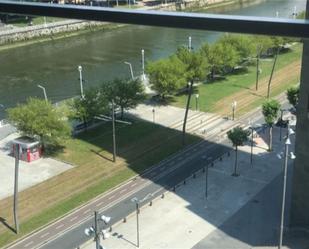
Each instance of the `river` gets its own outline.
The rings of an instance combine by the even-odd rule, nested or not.
[[[43,97],[42,91],[36,84],[45,85],[48,98],[53,102],[59,101],[79,94],[79,75],[77,67],[80,63],[83,67],[84,87],[87,88],[91,86],[98,85],[102,82],[117,77],[130,77],[129,65],[124,64],[124,60],[132,63],[135,75],[141,74],[141,49],[145,50],[145,62],[167,56],[175,51],[178,46],[187,44],[188,36],[192,37],[192,48],[197,48],[205,41],[212,42],[218,38],[221,34],[217,32],[210,32],[193,30],[129,25],[119,29],[110,31],[98,31],[74,37],[5,50],[0,52],[0,103],[6,108],[14,106],[18,103],[24,102],[29,96],[36,96]],[[261,0],[259,4],[249,6],[243,5],[233,5],[233,11],[230,7],[212,10],[212,12],[242,15],[267,16],[275,16],[277,10],[280,17],[291,17],[294,7],[297,6],[297,12],[305,9],[306,0]],[[4,108],[0,108],[0,119],[5,116]]]

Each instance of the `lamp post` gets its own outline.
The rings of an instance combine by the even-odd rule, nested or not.
[[[82,68],[82,67],[80,64],[78,67],[79,74],[80,86],[81,96],[83,100],[84,98],[83,83]]]
[[[100,249],[100,236],[99,225],[99,221],[103,221],[106,226],[110,221],[111,219],[112,218],[104,215],[103,214],[100,218],[98,211],[96,211],[94,212],[95,224],[93,228],[93,226],[85,229],[84,231],[87,236],[91,236],[94,235],[94,238],[96,242],[96,249]],[[102,235],[103,239],[107,239],[110,235],[109,234],[106,230],[102,230]]]
[[[14,197],[13,210],[15,226],[15,231],[17,235],[19,233],[19,229],[18,212],[18,186],[19,172],[19,168],[20,150],[20,146],[19,144],[15,144],[15,168],[14,187]]]
[[[195,94],[196,104],[196,110],[200,109],[199,108],[199,103],[198,102],[199,98],[199,94]]]
[[[232,106],[232,118],[233,122],[235,118],[235,112],[237,105],[237,101],[233,101]]]
[[[132,80],[134,80],[134,76],[132,66],[132,64],[126,61],[124,63],[128,65],[130,69],[131,76]]]
[[[251,147],[250,160],[250,164],[253,165],[253,153],[254,137],[254,133],[255,129],[259,128],[260,127],[262,126],[260,124],[252,125],[251,126],[251,121],[249,121],[249,125],[250,125],[249,129],[251,130]]]
[[[48,100],[45,87],[44,87],[40,85],[36,85],[43,90],[44,97],[46,102],[48,102]]]
[[[144,81],[146,77],[145,76],[145,53],[144,49],[141,50],[142,60],[142,78]]]
[[[113,161],[115,164],[116,160],[116,142],[115,127],[115,115],[114,100],[112,100],[112,122],[113,138]]]
[[[155,109],[153,107],[152,111],[153,117],[153,123],[155,123]]]
[[[288,109],[280,109],[280,128],[279,139],[281,142],[282,138],[282,131],[283,117],[283,113],[284,111],[288,111]]]
[[[282,247],[283,236],[284,222],[285,205],[286,195],[287,175],[288,160],[289,154],[289,145],[291,145],[290,136],[291,135],[295,134],[295,132],[291,129],[290,129],[288,125],[287,137],[286,135],[285,145],[284,162],[283,182],[282,201],[281,213],[280,228],[279,238],[278,249],[281,249]],[[295,159],[296,158],[293,152],[290,153],[290,158],[293,159]],[[280,156],[279,154],[279,158],[281,158]]]

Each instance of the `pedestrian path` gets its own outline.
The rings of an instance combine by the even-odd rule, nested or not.
[[[241,175],[237,177],[230,176],[234,169],[234,153],[224,157],[222,161],[216,161],[213,167],[209,167],[207,179],[205,172],[200,171],[194,176],[183,182],[174,191],[167,191],[163,198],[159,196],[151,205],[147,204],[141,208],[139,216],[139,238],[140,248],[148,249],[179,248],[190,248],[199,249],[203,248],[220,249],[233,249],[272,248],[276,244],[281,211],[280,206],[281,202],[282,176],[283,161],[279,160],[276,155],[283,150],[283,143],[278,140],[278,129],[274,130],[274,152],[268,153],[266,141],[267,133],[261,132],[255,140],[255,146],[253,152],[253,165],[250,164],[250,143],[240,148],[237,171]],[[101,243],[106,249],[113,248],[131,249],[136,248],[137,239],[136,215],[134,211],[127,219],[126,223],[120,222],[112,228],[111,236]],[[81,249],[90,249],[95,248],[94,240],[90,240],[86,244],[82,245]],[[306,249],[305,244],[309,241],[303,238],[303,243],[296,249]],[[205,199],[206,187],[206,182],[208,197]],[[295,248],[289,245],[285,248]]]

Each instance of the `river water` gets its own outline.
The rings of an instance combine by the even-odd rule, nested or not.
[[[42,90],[38,88],[37,84],[45,86],[48,98],[54,102],[80,94],[79,81],[79,75],[77,67],[80,63],[83,67],[84,87],[86,88],[117,77],[130,77],[129,65],[124,64],[124,60],[132,63],[135,75],[141,74],[141,49],[145,50],[145,62],[168,56],[175,51],[178,46],[187,44],[188,36],[192,36],[192,47],[197,48],[205,41],[212,42],[218,38],[221,34],[217,32],[211,32],[192,30],[130,25],[116,30],[108,31],[99,31],[65,39],[35,44],[0,52],[0,103],[6,107],[11,107],[26,100],[30,96],[36,96],[43,97]],[[237,4],[233,5],[233,11],[230,7],[213,10],[211,12],[242,15],[263,16],[275,16],[277,10],[280,17],[290,17],[296,5],[298,11],[304,10],[306,0],[261,0],[259,4],[249,6]],[[0,119],[5,116],[4,108],[0,108]]]

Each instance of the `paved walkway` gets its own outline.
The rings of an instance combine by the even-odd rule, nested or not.
[[[238,170],[240,177],[232,177],[234,158],[234,153],[229,157],[225,157],[222,162],[218,161],[213,167],[209,168],[208,198],[205,200],[205,174],[201,172],[194,178],[187,180],[185,185],[178,187],[175,192],[167,192],[164,199],[159,198],[154,201],[152,206],[147,205],[141,209],[140,217],[140,248],[151,249],[175,248],[214,249],[271,248],[276,245],[280,216],[281,191],[282,187],[282,169],[283,163],[275,155],[283,150],[283,144],[279,142],[277,129],[274,140],[274,151],[269,154],[265,140],[266,134],[262,133],[260,138],[255,139],[256,145],[254,149],[254,165],[250,166],[250,146],[245,146],[240,149]],[[101,243],[106,248],[125,248],[130,249],[136,248],[136,216],[133,212],[126,222],[113,226],[112,236]],[[305,249],[309,242],[303,235],[298,241],[284,248]],[[92,239],[87,243],[80,248],[87,249],[96,248],[94,243]]]

